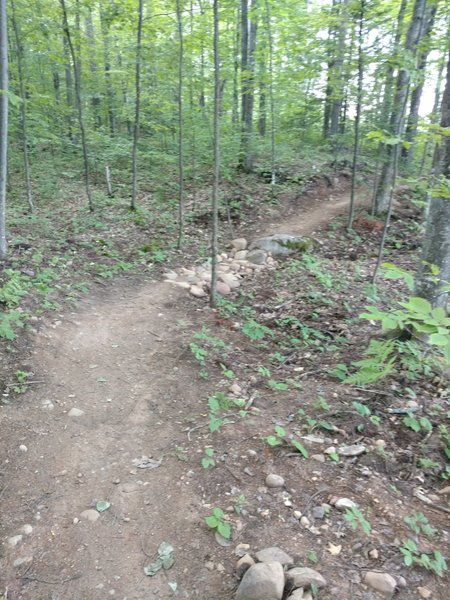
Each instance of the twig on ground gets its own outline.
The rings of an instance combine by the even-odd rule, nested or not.
[[[74,574],[76,575],[60,580],[49,580],[41,578],[36,576],[29,575],[24,575],[20,576],[20,579],[42,583],[53,585],[59,585],[78,579],[83,576],[80,574]]]

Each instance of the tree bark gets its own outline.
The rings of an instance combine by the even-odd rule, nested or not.
[[[24,53],[17,21],[15,4],[14,0],[10,0],[11,4],[11,14],[14,34],[16,43],[19,90],[21,100],[20,111],[20,122],[22,137],[22,142],[24,166],[24,171],[27,199],[30,211],[33,212],[34,208],[33,197],[28,150],[28,138],[27,115],[27,99],[25,91],[23,67],[23,63]]]
[[[240,167],[246,172],[251,172],[253,169],[253,161],[252,142],[254,95],[255,73],[255,55],[257,26],[255,10],[256,11],[257,0],[253,0],[251,6],[253,13],[253,17],[249,19],[249,11],[248,0],[242,0],[241,7],[241,67],[242,107],[241,128],[242,126],[241,140]]]
[[[137,43],[136,48],[135,84],[135,116],[133,134],[132,163],[132,195],[130,208],[134,211],[136,207],[137,187],[137,149],[140,129],[141,89],[141,65],[142,43],[143,13],[143,0],[139,0],[138,9]]]
[[[219,45],[219,0],[213,0],[214,22],[213,48],[214,56],[214,114],[213,137],[213,179],[212,202],[212,226],[211,249],[212,270],[210,294],[210,306],[214,308],[217,304],[217,266],[218,244],[218,233],[219,223],[218,216],[219,194],[220,158],[220,130],[219,126],[220,114],[220,68]]]
[[[103,41],[103,53],[104,71],[106,92],[109,129],[111,137],[114,137],[116,128],[114,104],[115,104],[114,93],[111,76],[110,39],[109,24],[105,10],[103,5],[101,4],[99,9],[100,11],[100,23]]]
[[[400,143],[398,140],[395,144],[386,144],[386,154],[377,188],[375,199],[375,213],[379,215],[385,212],[388,208],[390,198],[395,181],[394,175],[397,170],[397,166],[394,161],[398,159],[398,152],[394,152],[394,147]],[[410,66],[404,66],[399,69],[396,85],[396,90],[389,125],[389,131],[394,138],[399,138],[403,135],[406,105],[411,77],[411,70]],[[405,54],[413,59],[416,57],[418,44],[421,38],[423,31],[423,24],[427,0],[415,0],[412,18],[408,30],[404,48]]]
[[[176,0],[177,29],[178,33],[179,48],[178,63],[178,84],[177,97],[178,103],[178,175],[179,199],[178,249],[181,249],[183,240],[184,222],[184,141],[183,99],[183,77],[184,55],[182,9],[180,0]]]
[[[450,202],[448,194],[442,193],[444,189],[448,190],[448,183],[450,179],[450,136],[442,134],[442,142],[436,149],[434,159],[435,180],[438,187],[431,196],[422,250],[422,259],[416,277],[416,295],[429,300],[434,307],[440,306],[446,308],[449,292],[442,292],[443,285],[449,285],[450,277]],[[444,129],[450,128],[450,54],[449,52],[446,76],[446,85],[442,101],[440,126]],[[439,273],[435,278],[430,272],[430,264],[439,267]]]
[[[347,10],[348,0],[342,0],[340,4],[339,23],[337,34],[337,44],[333,67],[333,71],[331,77],[332,84],[331,97],[330,116],[329,135],[334,136],[339,135],[341,128],[341,119],[344,96],[344,90],[343,71],[345,50],[345,46],[347,31],[348,14]]]
[[[6,224],[6,195],[7,173],[8,124],[8,46],[7,21],[6,0],[0,0],[0,89],[2,93],[0,93],[0,260],[4,260],[7,255]]]

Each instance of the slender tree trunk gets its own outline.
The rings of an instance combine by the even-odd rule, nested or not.
[[[219,195],[220,157],[220,129],[219,125],[220,113],[220,68],[219,45],[219,0],[213,0],[214,22],[214,34],[213,38],[214,56],[214,111],[213,140],[213,179],[212,202],[212,229],[211,248],[212,270],[210,297],[210,306],[215,307],[217,303],[217,266],[218,244],[218,230],[219,224],[218,217]]]
[[[240,24],[241,14],[239,5],[238,4],[236,11],[237,18],[235,39],[233,53],[233,73],[232,118],[232,125],[237,127],[239,120],[239,94],[238,87],[239,65],[239,56],[240,34]]]
[[[63,27],[72,61],[74,72],[75,92],[79,126],[81,138],[84,166],[84,174],[86,194],[88,199],[89,210],[92,211],[94,210],[90,186],[89,162],[86,137],[81,100],[81,74],[79,70],[80,63],[75,54],[75,51],[70,32],[66,7],[65,0],[60,0],[60,2],[63,14]]]
[[[442,290],[443,286],[448,286],[450,279],[450,202],[446,195],[436,193],[431,195],[430,203],[422,251],[422,258],[416,278],[416,295],[429,300],[434,307],[440,306],[446,309],[449,293]],[[442,143],[436,147],[434,159],[434,170],[437,183],[442,178],[442,186],[450,180],[450,136],[443,135]],[[450,54],[449,52],[446,76],[446,83],[441,110],[441,127],[445,130],[450,128]],[[430,273],[430,265],[435,265],[440,269],[437,278]]]
[[[11,4],[11,14],[14,34],[16,43],[17,59],[19,86],[19,91],[21,100],[20,111],[20,123],[21,127],[24,167],[24,172],[28,205],[31,213],[34,209],[33,198],[28,150],[27,106],[27,100],[24,83],[23,62],[24,53],[18,26],[16,12],[15,4],[14,0],[10,0]]]
[[[140,129],[141,89],[141,65],[142,43],[143,11],[143,0],[139,0],[138,9],[137,43],[136,48],[135,84],[135,115],[133,135],[132,164],[132,195],[130,208],[134,211],[136,207],[137,187],[137,149]]]
[[[100,23],[102,32],[103,44],[103,53],[104,71],[106,92],[109,129],[111,137],[114,137],[116,128],[115,116],[115,112],[114,108],[115,104],[114,91],[111,78],[110,37],[109,26],[103,5],[100,5]]]
[[[336,136],[340,131],[341,118],[343,101],[344,97],[343,92],[344,87],[343,74],[345,47],[347,32],[348,13],[347,10],[348,0],[341,0],[341,7],[339,15],[339,24],[337,36],[337,45],[333,68],[330,116],[329,136]]]
[[[417,128],[419,120],[419,111],[425,80],[425,72],[429,53],[431,49],[429,42],[429,38],[434,25],[435,18],[437,10],[437,3],[428,7],[425,19],[422,48],[419,56],[417,73],[418,79],[418,83],[412,91],[408,116],[405,134],[405,141],[409,143],[409,147],[403,145],[402,152],[402,157],[406,164],[410,166],[413,158],[414,150],[414,142],[417,132]]]
[[[242,129],[240,163],[240,167],[246,172],[251,172],[253,168],[252,136],[253,126],[254,87],[255,81],[255,57],[257,25],[256,18],[256,12],[257,0],[253,0],[251,7],[253,13],[253,17],[249,18],[249,14],[248,0],[242,0],[241,7],[241,21],[242,25],[241,34],[241,43],[242,47],[241,62],[242,112]]]
[[[2,93],[0,93],[0,260],[4,260],[7,255],[6,224],[6,196],[7,174],[8,123],[8,46],[7,21],[6,0],[0,0],[0,89]]]
[[[92,75],[92,79],[96,84],[97,78],[98,66],[95,59],[96,55],[96,45],[94,27],[92,17],[92,11],[89,6],[85,20],[85,27],[86,35],[89,51],[89,67]],[[102,124],[101,111],[101,103],[100,94],[96,91],[94,91],[91,96],[91,103],[94,120],[94,125],[96,129],[100,129]]]
[[[375,211],[378,215],[386,212],[395,182],[395,175],[397,168],[395,161],[399,153],[394,151],[400,142],[396,144],[386,145],[386,159],[384,163],[378,184],[375,200]],[[403,133],[406,105],[411,77],[411,69],[408,64],[408,68],[404,67],[400,68],[397,78],[396,91],[391,114],[389,126],[390,133],[396,138],[400,138]],[[408,30],[404,48],[405,53],[413,58],[416,56],[417,49],[423,30],[423,23],[426,6],[426,0],[415,0],[413,14]]]
[[[270,3],[269,0],[265,0],[266,24],[268,40],[269,60],[269,98],[270,112],[271,134],[271,190],[272,198],[274,195],[274,190],[276,182],[276,168],[275,164],[276,152],[276,140],[275,136],[276,132],[275,107],[274,94],[274,71],[273,48],[272,26],[271,21]]]
[[[184,55],[182,9],[180,0],[176,0],[177,25],[179,45],[178,68],[178,88],[177,92],[178,100],[178,151],[179,201],[179,218],[178,241],[178,249],[181,249],[183,240],[184,222],[184,156],[184,131],[183,108],[183,77]]]
[[[65,73],[66,95],[66,103],[68,111],[67,118],[67,136],[71,141],[73,138],[72,123],[74,103],[73,79],[70,53],[66,35],[63,33],[63,51],[65,67],[64,68]],[[63,23],[63,30],[64,28],[64,21]]]
[[[360,0],[359,14],[358,19],[359,23],[358,28],[358,71],[357,88],[356,111],[354,126],[354,142],[352,168],[351,195],[350,206],[347,228],[348,230],[352,229],[355,210],[355,198],[357,170],[357,164],[359,156],[360,134],[360,126],[362,107],[364,72],[363,39],[365,8],[365,0]]]
[[[196,115],[194,107],[194,84],[193,80],[194,68],[194,60],[191,52],[190,61],[189,84],[189,104],[190,126],[190,148],[191,168],[192,190],[192,210],[195,211],[197,194],[197,160],[196,156],[197,150],[196,121]],[[193,39],[194,23],[193,0],[190,0],[190,38]]]
[[[445,60],[440,60],[439,63],[438,71],[434,93],[434,99],[433,108],[431,114],[429,115],[430,125],[436,125],[439,121],[439,111],[441,99],[441,89],[445,64]],[[428,136],[424,145],[419,173],[420,178],[422,176],[430,155],[432,156],[434,146],[434,142]]]

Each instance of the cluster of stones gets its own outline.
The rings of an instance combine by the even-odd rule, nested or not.
[[[261,269],[276,268],[276,262],[270,254],[262,250],[257,249],[249,250],[246,238],[239,238],[231,241],[231,249],[229,253],[221,253],[217,258],[218,263],[217,272],[217,292],[222,295],[228,295],[233,290],[239,288],[243,279],[253,275]],[[193,296],[199,298],[207,296],[211,281],[211,262],[206,262],[201,265],[191,269],[181,268],[178,273],[174,271],[169,271],[164,274],[165,281],[186,289]]]
[[[237,561],[237,575],[242,578],[236,593],[236,600],[280,600],[285,597],[289,600],[313,600],[311,587],[321,588],[326,586],[327,582],[321,574],[315,570],[307,567],[294,566],[294,559],[281,549],[277,547],[270,547],[255,553],[255,559],[247,552]]]

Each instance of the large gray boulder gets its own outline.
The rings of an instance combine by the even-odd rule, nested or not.
[[[310,249],[313,243],[311,239],[305,237],[287,234],[275,234],[275,235],[263,237],[255,240],[249,245],[249,251],[256,250],[263,250],[268,253],[270,252],[274,258],[288,256],[297,252],[304,252]]]
[[[270,562],[266,563],[258,563],[250,567],[246,572],[240,584],[236,593],[236,600],[281,600],[283,595],[285,579],[282,565],[278,562]]]

